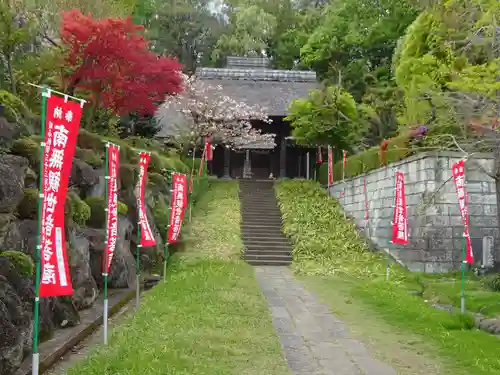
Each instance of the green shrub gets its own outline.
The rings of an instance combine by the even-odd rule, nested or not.
[[[126,215],[128,212],[128,206],[124,203],[120,201],[118,201],[118,205],[117,210],[119,215]]]
[[[9,92],[4,90],[0,90],[0,104],[2,104],[4,108],[4,115],[6,119],[10,122],[19,122],[23,118],[27,116],[30,112],[28,108],[22,99]]]
[[[193,186],[191,196],[191,201],[193,204],[200,200],[200,199],[203,195],[209,188],[209,182],[207,177],[205,176],[199,176],[195,175],[193,179]],[[187,184],[189,188],[189,175],[188,177]]]
[[[71,216],[72,220],[79,225],[83,226],[87,223],[91,216],[91,209],[89,205],[84,201],[74,192],[70,192],[68,195],[69,204],[69,208],[70,212],[66,214]]]
[[[380,146],[376,146],[354,155],[348,157],[346,161],[345,179],[358,176],[365,172],[380,168],[382,167],[380,157]],[[408,136],[400,136],[389,139],[389,145],[385,155],[388,164],[399,161],[411,155],[408,144],[409,144]],[[341,157],[337,157],[338,161],[334,164],[333,173],[335,182],[342,181],[342,176],[343,162]],[[328,184],[328,163],[326,162],[321,165],[319,172],[319,181],[323,184]]]
[[[133,147],[139,149],[146,150],[150,150],[148,139],[136,136],[126,137],[125,141]]]
[[[156,151],[160,152],[163,150],[164,146],[161,142],[155,139],[151,138],[147,138],[136,136],[126,137],[125,141],[133,147],[137,149],[148,151]]]
[[[103,154],[93,150],[88,150],[77,148],[76,153],[77,154],[75,154],[78,159],[82,160],[94,168],[99,168],[104,166],[104,158]]]
[[[37,219],[37,207],[38,203],[39,193],[38,189],[30,188],[25,188],[24,191],[24,195],[21,201],[18,205],[17,210],[18,217],[21,219]]]
[[[368,278],[384,275],[385,265],[383,257],[379,254],[372,253],[357,231],[355,224],[345,218],[341,207],[337,200],[330,198],[325,190],[320,188],[317,182],[310,181],[279,181],[276,186],[277,196],[283,219],[283,229],[294,245],[293,250],[294,262],[299,271],[310,274],[346,274],[353,277],[363,277]],[[391,274],[394,281],[402,276],[401,271],[393,270]]]
[[[168,203],[160,199],[155,206],[153,212],[156,227],[157,227],[161,236],[164,241],[167,241],[168,231],[168,227],[170,220],[170,209]]]
[[[156,152],[152,152],[150,155],[150,160],[148,168],[148,171],[158,173],[162,173],[163,170],[166,169],[166,164],[163,157],[159,154]]]
[[[137,180],[138,171],[138,167],[137,165],[127,164],[121,164],[119,169],[119,173],[120,183],[121,189],[127,189],[132,188],[134,187]]]
[[[493,275],[488,275],[482,279],[482,283],[488,288],[494,291],[500,292],[500,274],[491,274]]]
[[[92,150],[95,152],[103,153],[105,148],[105,142],[101,136],[95,134],[83,129],[80,129],[79,134],[77,140],[77,146],[82,149],[87,150]]]
[[[165,186],[168,182],[167,178],[162,174],[153,172],[149,172],[147,177],[148,179],[148,183],[156,186],[159,187]]]
[[[192,171],[190,170],[194,169],[196,173],[199,169],[201,162],[201,158],[195,158],[193,161],[193,158],[184,158],[180,161],[187,167],[187,170]]]
[[[165,167],[170,170],[174,170],[178,172],[185,173],[189,173],[190,171],[189,167],[177,156],[168,156],[164,158],[165,162]]]
[[[38,139],[34,137],[24,137],[19,139],[14,142],[11,149],[11,153],[15,155],[24,157],[29,160],[30,166],[37,168],[39,167],[40,155],[40,143]]]
[[[113,137],[104,137],[103,139],[113,143],[119,146],[120,146],[120,159],[122,163],[136,163],[138,160],[138,152],[125,140]]]
[[[106,218],[106,214],[105,209],[107,205],[103,197],[90,197],[85,200],[85,202],[90,208],[90,217],[88,221],[89,226],[96,228],[100,228],[104,227]]]
[[[4,257],[9,259],[12,264],[21,275],[25,277],[29,277],[33,276],[35,270],[35,266],[33,261],[30,256],[27,255],[20,251],[7,250],[7,251],[0,252],[0,257]]]

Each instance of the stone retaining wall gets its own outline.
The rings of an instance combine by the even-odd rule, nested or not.
[[[369,209],[369,219],[365,221],[365,196],[363,186],[364,176],[359,176],[330,186],[330,195],[338,199],[346,211],[380,249],[385,249],[396,259],[413,271],[428,272],[442,272],[458,268],[461,261],[463,228],[453,181],[451,177],[451,165],[462,157],[456,153],[442,152],[440,153],[423,153],[366,174],[367,194]],[[466,189],[469,195],[470,228],[473,250],[477,264],[492,268],[500,256],[498,245],[499,236],[495,182],[488,175],[493,166],[493,158],[487,154],[481,154],[466,163]],[[409,244],[405,246],[391,244],[395,182],[394,173],[396,169],[404,172],[409,232]]]

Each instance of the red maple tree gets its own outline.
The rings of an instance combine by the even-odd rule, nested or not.
[[[72,90],[76,88],[91,91],[94,109],[100,106],[111,109],[117,116],[135,112],[144,115],[153,114],[158,104],[164,100],[165,95],[178,93],[182,91],[182,79],[180,73],[181,66],[177,61],[157,55],[148,50],[148,43],[141,34],[143,27],[133,23],[130,17],[123,19],[108,18],[100,20],[95,20],[90,16],[86,16],[77,10],[63,12],[63,21],[61,27],[61,38],[67,49],[66,61],[72,71],[67,75],[68,87]]]

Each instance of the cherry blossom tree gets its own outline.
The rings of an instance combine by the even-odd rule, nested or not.
[[[252,127],[252,121],[259,121],[270,123],[271,121],[263,108],[240,102],[224,94],[221,86],[214,86],[206,84],[193,76],[183,75],[184,89],[181,93],[171,96],[167,96],[165,101],[157,110],[155,116],[161,126],[163,134],[182,144],[199,144],[205,136],[211,136],[214,143],[222,143],[233,148],[254,147],[260,147],[265,148],[274,147],[275,134],[262,134],[259,130]]]

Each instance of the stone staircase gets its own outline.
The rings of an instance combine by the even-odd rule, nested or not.
[[[283,266],[291,264],[292,260],[292,249],[286,238],[282,232],[282,225],[281,214],[277,203],[273,186],[273,181],[242,180],[240,183],[240,199],[242,220],[241,225],[241,231],[245,248],[244,258],[250,265],[268,265]]]

